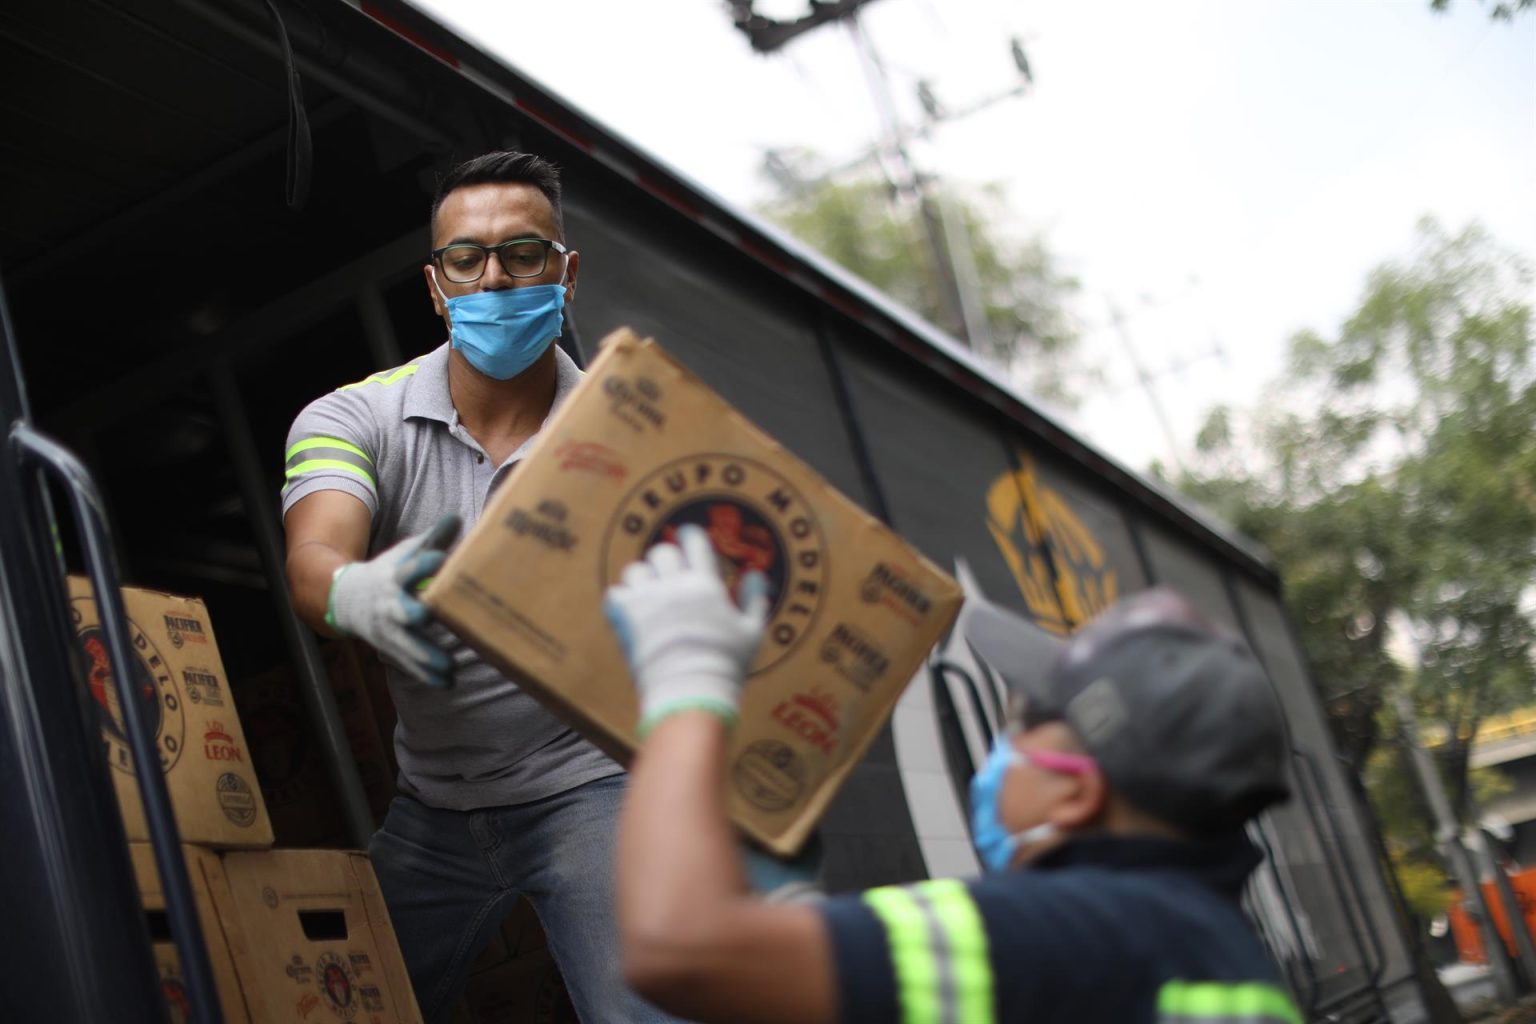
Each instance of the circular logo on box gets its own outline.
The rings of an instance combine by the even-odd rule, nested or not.
[[[220,775],[216,782],[216,791],[219,804],[225,815],[232,823],[243,827],[252,825],[256,819],[256,800],[250,785],[241,776],[227,772]]]
[[[810,630],[822,603],[827,571],[827,553],[823,533],[812,509],[783,476],[764,464],[737,456],[702,454],[669,462],[642,479],[625,498],[607,531],[600,570],[604,586],[616,582],[623,570],[658,542],[676,542],[678,528],[696,524],[708,533],[733,598],[743,576],[757,570],[768,582],[771,616],[752,673],[762,672],[787,656]]]
[[[744,798],[757,807],[768,812],[781,811],[793,805],[799,798],[805,787],[805,767],[801,757],[783,742],[763,740],[751,744],[737,759],[732,770],[733,780]]]
[[[327,1005],[336,1016],[342,1019],[350,1019],[357,1013],[358,1003],[354,998],[353,979],[348,968],[340,956],[332,952],[325,952],[316,960],[316,977],[318,985]]]
[[[151,640],[132,620],[127,619],[129,641],[135,656],[129,670],[132,675],[131,690],[140,716],[151,725],[163,772],[167,772],[177,763],[184,746],[185,724],[181,693],[171,670]],[[98,717],[109,761],[115,769],[131,775],[133,770],[125,724],[104,631],[101,627],[93,601],[84,598],[71,601],[71,616],[87,671],[88,688],[98,709]]]

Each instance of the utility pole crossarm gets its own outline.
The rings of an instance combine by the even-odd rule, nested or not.
[[[756,13],[753,0],[728,0],[735,26],[746,35],[753,49],[760,53],[771,53],[804,33],[829,22],[852,17],[858,9],[872,0],[809,0],[810,13],[791,21],[778,21]]]

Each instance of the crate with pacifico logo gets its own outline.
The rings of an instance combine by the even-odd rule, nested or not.
[[[624,762],[634,750],[637,701],[623,655],[600,610],[603,593],[625,567],[688,523],[708,531],[730,585],[754,569],[769,579],[772,612],[744,694],[728,760],[729,814],[741,829],[781,856],[795,852],[888,717],[906,682],[957,614],[962,594],[954,581],[751,423],[651,341],[622,328],[606,339],[588,374],[546,424],[529,454],[490,501],[477,525],[452,553],[423,598],[462,638],[603,749]]]
[[[129,668],[140,710],[152,725],[161,767],[182,841],[218,848],[262,848],[273,844],[273,831],[204,602],[200,600],[126,586],[121,590],[134,662]],[[89,582],[78,576],[68,579],[71,619],[100,723],[103,743],[129,840],[149,839],[105,638]]]

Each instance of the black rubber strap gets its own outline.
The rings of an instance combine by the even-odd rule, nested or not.
[[[301,82],[287,30],[275,0],[264,0],[275,25],[284,60],[288,99],[288,139],[285,190],[285,200],[291,210],[298,212],[303,209],[307,201],[312,176],[313,148],[309,124],[303,101]]]

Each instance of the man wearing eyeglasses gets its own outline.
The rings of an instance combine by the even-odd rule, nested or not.
[[[760,640],[767,609],[761,597],[734,604],[722,584],[707,535],[691,526],[626,570],[605,607],[630,660],[640,700],[642,734],[620,832],[619,913],[626,972],[636,987],[659,1005],[700,1022],[828,1024],[833,1021],[1070,1024],[1301,1024],[1301,1018],[1239,904],[1244,882],[1261,857],[1243,834],[1246,821],[1287,795],[1283,720],[1267,680],[1246,644],[1210,624],[1172,590],[1152,590],[1121,601],[1063,644],[1033,624],[981,601],[967,603],[960,625],[973,648],[1005,681],[1012,697],[1008,728],[972,782],[972,835],[990,874],[980,880],[935,880],[841,897],[818,906],[769,905],[750,896],[725,815],[725,754],[745,673]]]
[[[547,418],[581,378],[573,361],[554,343],[576,289],[579,255],[564,244],[558,172],[551,164],[531,154],[497,151],[460,164],[442,180],[432,211],[432,249],[424,270],[426,294],[450,339],[424,356],[323,396],[301,411],[289,433],[283,501],[291,592],[300,615],[320,632],[362,639],[382,653],[399,721],[395,736],[400,792],[369,848],[425,1019],[446,1020],[471,967],[520,893],[532,900],[581,1019],[596,1022],[665,1020],[625,988],[618,964],[612,905],[612,842],[623,789],[621,769],[433,622],[415,592],[437,569],[460,526],[474,523],[491,493],[515,467]]]

